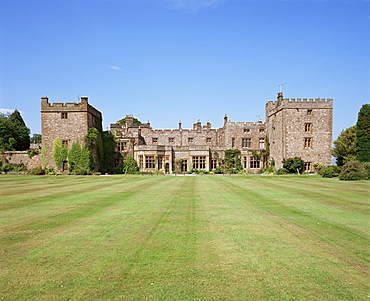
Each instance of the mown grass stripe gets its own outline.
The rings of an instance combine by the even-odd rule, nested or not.
[[[12,242],[4,240],[0,243],[2,273],[0,277],[0,295],[8,300],[180,300],[290,300],[294,298],[304,300],[347,300],[367,298],[369,271],[367,261],[369,257],[369,237],[365,230],[369,222],[364,219],[367,215],[358,208],[353,210],[335,204],[335,200],[330,200],[330,191],[337,188],[337,182],[323,181],[319,178],[242,176],[176,177],[116,177],[53,177],[44,184],[65,182],[75,193],[60,196],[60,188],[55,189],[55,197],[39,194],[41,202],[6,210],[1,213],[12,212],[14,219],[8,214],[8,223],[0,224],[0,237],[16,235],[15,229],[36,231],[26,239]],[[344,192],[341,202],[347,200],[349,207],[356,208],[351,199],[360,197],[360,204],[369,205],[361,196],[369,183],[363,182],[353,185],[338,185],[338,191]],[[309,192],[312,187],[319,189],[313,196]],[[37,177],[20,176],[18,180],[28,179]]]

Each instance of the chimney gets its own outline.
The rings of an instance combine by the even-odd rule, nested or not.
[[[182,123],[180,119],[179,124],[179,128],[181,131],[182,127]]]
[[[224,127],[228,121],[228,117],[226,113],[224,117]]]
[[[284,93],[280,92],[279,91],[277,99],[278,103],[282,102],[283,98],[283,94]]]

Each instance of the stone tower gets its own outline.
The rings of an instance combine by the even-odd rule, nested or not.
[[[270,159],[274,160],[276,164],[276,168],[281,168],[283,159],[297,157],[301,157],[305,162],[305,171],[313,171],[313,164],[318,162],[325,165],[331,165],[331,159],[333,104],[333,99],[284,99],[282,92],[279,92],[276,102],[270,101],[266,103],[266,114],[267,134],[270,150]]]
[[[89,128],[94,127],[101,131],[102,129],[102,114],[88,103],[88,97],[81,97],[81,103],[49,103],[48,98],[43,96],[41,99],[41,119],[42,143],[46,145],[48,149],[49,165],[51,167],[56,167],[52,159],[52,149],[53,141],[58,137],[60,137],[65,145],[69,148],[71,147],[72,143],[78,140],[83,143],[85,134],[86,135]]]

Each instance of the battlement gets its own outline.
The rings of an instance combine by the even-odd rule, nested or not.
[[[88,97],[81,97],[81,102],[79,103],[49,103],[49,101],[48,97],[42,97],[41,100],[41,112],[87,112],[101,119],[103,117],[102,116],[101,112],[96,109],[88,103]]]
[[[314,104],[321,103],[332,103],[333,101],[333,99],[316,98],[317,99],[308,98],[310,99],[304,98],[296,98],[298,99],[293,98],[289,99],[290,98],[285,98],[281,100],[283,101],[276,100],[278,101],[269,101],[268,104],[277,105],[279,105],[289,103],[316,103]]]
[[[265,124],[261,121],[263,120],[259,120],[256,122],[233,122],[229,121],[228,120],[227,125],[233,125],[246,126],[250,126],[263,125]]]
[[[277,101],[268,101],[266,104],[266,116],[269,116],[283,109],[299,109],[297,108],[304,109],[333,109],[333,99],[315,98],[317,99],[307,98],[296,98],[298,99],[293,98],[291,99],[287,98],[283,98],[279,96]]]

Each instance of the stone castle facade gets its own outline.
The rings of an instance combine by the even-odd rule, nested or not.
[[[149,123],[136,124],[134,116],[126,116],[125,123],[118,123],[111,124],[110,129],[114,136],[117,144],[115,162],[116,167],[128,155],[133,156],[138,163],[140,170],[144,172],[153,172],[161,169],[168,173],[175,171],[187,172],[193,169],[209,171],[216,169],[219,165],[219,159],[223,157],[226,149],[240,149],[242,167],[245,171],[255,172],[265,167],[267,161],[274,160],[277,168],[282,167],[282,161],[287,158],[300,157],[305,161],[305,171],[313,171],[313,163],[319,163],[326,165],[331,165],[332,124],[333,99],[284,99],[281,91],[276,101],[270,101],[266,103],[266,122],[231,122],[225,114],[223,128],[212,128],[210,121],[203,125],[199,119],[191,129],[183,128],[181,121],[175,129],[153,129]],[[102,116],[100,112],[88,104],[88,97],[81,97],[81,103],[58,103],[50,104],[47,98],[42,98],[41,104],[42,126],[42,140],[48,147],[51,161],[51,155],[52,143],[56,137],[60,137],[69,148],[76,139],[82,141],[89,127],[95,127],[102,130]]]
[[[89,128],[94,127],[102,131],[102,113],[88,103],[88,97],[81,97],[81,103],[49,103],[47,96],[46,97],[41,98],[41,121],[42,143],[46,145],[48,150],[48,157],[49,167],[57,168],[52,159],[52,148],[54,140],[58,137],[62,139],[64,145],[70,148],[73,142],[78,141],[83,142]]]

